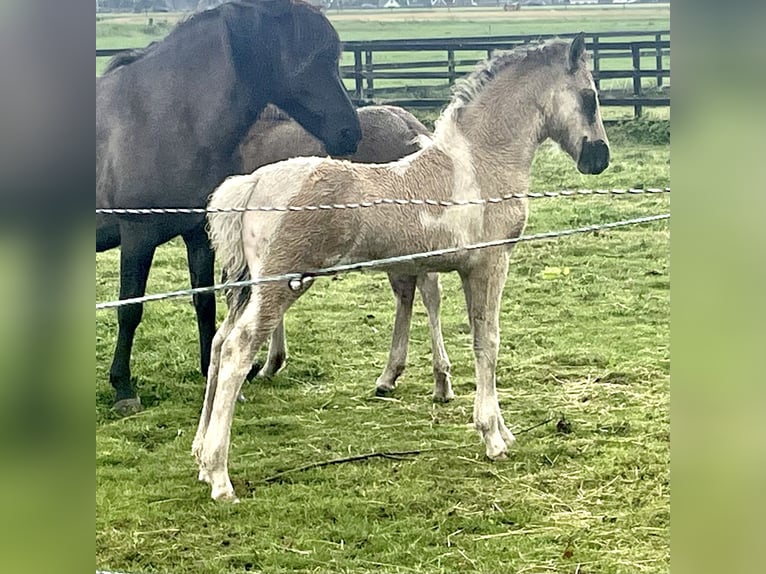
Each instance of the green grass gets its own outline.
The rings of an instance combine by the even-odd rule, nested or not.
[[[500,9],[454,9],[449,12],[441,11],[436,15],[431,10],[406,12],[396,19],[382,19],[363,11],[357,13],[359,18],[355,19],[350,15],[339,16],[332,12],[328,15],[343,40],[478,36],[544,34],[554,34],[585,30],[591,32],[669,29],[669,7],[646,7],[641,10],[595,10],[586,7],[561,9],[554,12],[531,10],[516,14],[504,12]]]
[[[241,505],[213,504],[207,486],[198,482],[190,450],[205,383],[197,372],[198,350],[193,310],[188,300],[147,304],[133,354],[133,371],[147,411],[123,420],[112,414],[108,370],[116,333],[116,314],[102,311],[96,316],[96,565],[109,570],[190,574],[233,572],[453,572],[661,573],[669,570],[669,225],[658,223],[606,232],[519,245],[514,254],[502,305],[498,387],[505,419],[514,432],[552,417],[554,421],[521,435],[506,462],[487,462],[477,434],[470,427],[474,391],[472,350],[459,283],[454,274],[442,275],[444,336],[451,360],[456,399],[445,406],[431,403],[430,347],[424,310],[416,304],[408,368],[392,401],[373,398],[373,387],[387,356],[394,306],[383,274],[354,274],[319,281],[286,315],[291,356],[285,369],[273,379],[245,386],[248,402],[237,406],[233,428],[230,471]],[[669,146],[637,144],[635,135],[623,130],[613,135],[613,163],[604,174],[592,178],[578,174],[570,159],[552,145],[541,149],[534,165],[532,190],[669,184]],[[638,196],[534,200],[528,233],[669,211],[669,197]],[[154,293],[188,286],[183,245],[176,240],[158,250],[147,291]],[[284,470],[353,453],[433,448],[406,460],[371,460],[294,473],[272,484],[262,480]],[[97,255],[97,301],[117,298],[118,251]],[[571,273],[546,280],[545,267],[568,267]],[[560,432],[554,424],[563,416],[571,425],[571,433]]]

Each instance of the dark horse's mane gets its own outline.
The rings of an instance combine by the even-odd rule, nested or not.
[[[145,47],[120,52],[111,58],[102,74],[106,74],[132,63],[142,58],[148,53],[152,52],[160,42],[155,40]],[[165,38],[170,38],[180,30],[184,29],[194,22],[212,18],[217,15],[222,5],[215,8],[195,13],[179,21]],[[240,1],[236,4],[242,4],[247,2]]]
[[[102,74],[107,74],[119,68],[127,65],[141,58],[158,43],[154,41],[144,48],[132,49],[117,53],[109,61]]]
[[[120,52],[112,57],[105,68],[102,74],[106,74],[139,60],[147,54],[152,52],[161,41],[154,41],[145,47]],[[170,32],[165,39],[170,38],[182,30],[199,21],[216,17],[225,4],[222,4],[214,8],[195,13],[179,21]],[[247,6],[254,8],[255,0],[234,0],[228,3]],[[291,4],[295,5],[299,4],[320,13],[318,8],[301,0],[289,0]],[[264,5],[269,2],[263,1]]]

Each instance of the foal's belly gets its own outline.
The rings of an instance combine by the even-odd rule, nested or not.
[[[368,213],[375,216],[368,218],[361,227],[363,233],[357,239],[353,248],[343,259],[344,263],[374,260],[395,259],[391,263],[381,268],[392,272],[411,275],[431,271],[452,271],[466,268],[485,256],[507,252],[509,247],[469,250],[459,249],[491,241],[518,237],[523,231],[527,216],[527,207],[525,202],[509,203],[505,205],[478,205],[451,207],[443,209],[416,206],[375,208],[383,210]]]

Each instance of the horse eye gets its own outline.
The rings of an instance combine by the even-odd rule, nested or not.
[[[596,93],[590,89],[581,90],[581,96],[583,112],[589,120],[589,121],[594,122],[596,118],[597,104]]]

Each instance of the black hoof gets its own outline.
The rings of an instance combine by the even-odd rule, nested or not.
[[[381,387],[376,387],[375,392],[375,396],[382,397],[387,397],[391,396],[394,392],[395,389],[391,388]]]
[[[135,414],[143,410],[139,396],[120,400],[115,402],[112,408],[118,414],[123,417]]]
[[[256,361],[247,375],[246,378],[247,381],[250,382],[255,378],[263,366],[263,365],[260,361]]]

